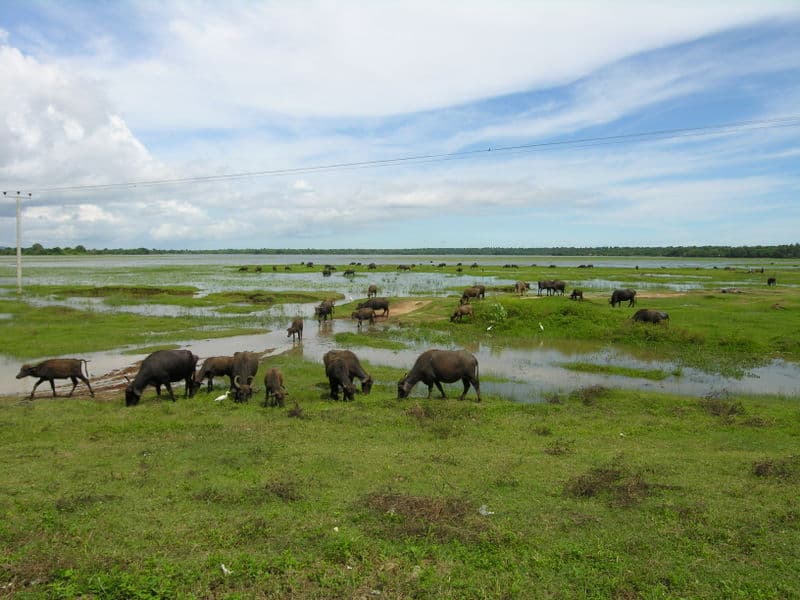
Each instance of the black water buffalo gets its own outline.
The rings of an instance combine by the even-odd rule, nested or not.
[[[529,282],[519,281],[515,282],[515,293],[521,296],[525,295],[526,291],[531,288]]]
[[[270,368],[264,376],[265,394],[265,406],[278,406],[283,407],[285,402],[286,392],[284,385],[283,373],[278,368]]]
[[[372,298],[377,297],[378,290],[377,285],[373,284],[371,284],[370,286],[369,284],[367,296],[368,298]]]
[[[362,321],[367,320],[371,325],[374,324],[375,312],[372,308],[359,308],[359,309],[351,313],[351,319],[358,319],[358,328],[360,329],[362,326]]]
[[[302,341],[303,333],[304,322],[302,318],[296,316],[293,320],[290,326],[287,330],[287,337],[291,336],[294,343],[295,340],[295,335],[297,335],[299,340]]]
[[[323,357],[323,362],[327,370],[328,365],[335,359],[343,361],[348,370],[348,375],[351,380],[358,378],[361,382],[361,390],[363,394],[368,395],[373,384],[373,379],[362,367],[355,353],[349,350],[332,350],[327,352]]]
[[[450,316],[450,321],[453,322],[457,319],[461,322],[464,316],[474,317],[474,310],[472,306],[468,304],[465,305],[458,305],[455,309],[451,317]]]
[[[172,382],[184,380],[186,388],[185,396],[190,397],[194,391],[194,377],[198,356],[187,350],[161,350],[152,353],[142,361],[139,371],[133,382],[129,383],[125,391],[125,402],[127,407],[138,404],[145,388],[149,385],[155,386],[158,394],[161,384],[165,386],[172,401],[176,401],[171,386]]]
[[[552,286],[552,291],[554,295],[557,293],[563,296],[565,293],[566,286],[566,282],[559,280],[555,280],[551,282]]]
[[[667,312],[651,309],[638,309],[631,318],[633,321],[640,322],[644,322],[658,324],[664,321],[669,321],[669,316]]]
[[[325,365],[325,371],[329,381],[330,389],[330,397],[335,400],[339,399],[338,391],[341,386],[344,400],[353,400],[355,389],[353,385],[348,366],[342,357],[334,356],[329,359]]]
[[[374,297],[370,298],[364,302],[357,304],[358,309],[366,308],[370,308],[375,311],[380,310],[384,310],[381,316],[388,317],[389,311],[389,300],[383,297],[381,298]]]
[[[550,296],[550,292],[553,281],[551,280],[540,280],[536,282],[538,286],[537,295],[541,295],[542,290],[545,290],[546,294]]]
[[[424,352],[418,357],[410,372],[398,382],[398,399],[406,398],[416,383],[421,381],[428,386],[428,398],[430,398],[434,384],[441,393],[446,398],[441,382],[450,383],[461,380],[464,387],[460,400],[464,399],[471,383],[474,388],[480,402],[480,389],[478,373],[478,362],[474,355],[464,350],[453,351],[433,349]]]
[[[476,299],[481,297],[481,289],[477,286],[472,286],[465,289],[462,294],[460,302],[461,304],[465,304],[469,303],[470,299],[474,298]]]
[[[769,277],[767,280],[767,285],[770,286],[775,286],[776,284],[776,278],[774,277]]]
[[[252,383],[258,370],[258,355],[252,352],[244,351],[234,353],[233,358],[233,400],[236,402],[245,402],[249,400],[253,393]]]
[[[343,276],[346,277],[355,277],[356,273],[355,274],[355,270],[350,269],[343,271]]]
[[[17,380],[27,376],[40,378],[35,384],[29,398],[34,398],[35,389],[44,381],[49,381],[53,397],[57,396],[54,384],[54,379],[70,379],[74,385],[68,396],[71,397],[77,385],[78,379],[86,384],[93,398],[94,394],[88,379],[88,369],[83,375],[83,366],[87,361],[83,359],[64,358],[66,359],[48,359],[34,365],[24,364],[16,376]]]
[[[570,299],[574,300],[578,300],[582,301],[583,299],[583,293],[581,289],[573,289],[572,293],[570,295]]]
[[[205,359],[200,369],[194,374],[195,392],[201,385],[203,380],[207,378],[207,391],[211,392],[213,385],[213,378],[216,376],[228,376],[232,385],[233,367],[233,356],[213,356]]]
[[[628,301],[628,306],[635,306],[635,301],[636,291],[632,289],[617,289],[613,291],[613,292],[609,301],[612,307],[619,305],[624,301]]]

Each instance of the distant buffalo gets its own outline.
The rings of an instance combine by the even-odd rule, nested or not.
[[[367,298],[372,298],[377,297],[378,290],[377,285],[373,284],[370,284],[368,288]]]
[[[465,289],[462,294],[460,302],[461,304],[465,304],[469,303],[470,299],[475,298],[475,299],[480,298],[482,293],[480,287],[476,286],[472,286]]]
[[[583,293],[581,289],[573,289],[572,293],[570,295],[570,299],[574,300],[578,300],[582,301],[583,299]]]
[[[521,296],[525,295],[526,291],[530,289],[530,283],[523,281],[517,281],[515,284],[515,293]]]
[[[641,309],[636,311],[632,317],[632,321],[659,324],[664,321],[669,321],[669,316],[667,312],[651,309]]]
[[[410,372],[398,382],[398,399],[406,398],[416,383],[421,381],[428,386],[428,398],[430,398],[434,384],[445,399],[446,395],[440,383],[452,383],[460,379],[464,387],[460,400],[464,399],[471,384],[476,392],[478,401],[480,401],[480,387],[478,373],[478,362],[474,355],[464,350],[454,351],[433,349],[424,352],[418,357]]]
[[[54,384],[54,379],[70,379],[73,384],[72,391],[67,395],[71,397],[77,385],[77,381],[80,380],[86,384],[92,397],[94,396],[91,386],[87,377],[83,373],[83,366],[87,361],[84,359],[78,359],[69,358],[65,359],[49,359],[41,362],[35,365],[24,364],[16,376],[17,380],[27,376],[39,377],[29,397],[33,399],[36,388],[44,381],[49,381],[52,391],[53,397],[57,396]]]
[[[304,322],[302,318],[296,316],[293,320],[290,326],[287,330],[287,337],[291,336],[294,343],[296,334],[298,337],[299,341],[302,341]]]
[[[318,321],[322,321],[333,318],[334,302],[330,300],[323,300],[315,309],[315,315]]]
[[[474,310],[472,305],[467,304],[465,305],[458,305],[455,309],[451,317],[450,316],[450,321],[453,322],[457,319],[461,322],[464,316],[474,317]]]
[[[360,308],[351,313],[351,318],[357,320],[359,330],[362,326],[362,321],[367,320],[370,325],[374,324],[375,312],[372,308]]]
[[[379,297],[370,298],[364,302],[356,304],[358,309],[369,308],[375,311],[382,310],[383,312],[381,316],[388,317],[389,311],[389,301],[386,297],[377,298]]]
[[[767,280],[767,285],[770,286],[775,286],[777,282],[775,277],[769,277]]]
[[[635,301],[636,291],[632,289],[615,289],[613,292],[609,301],[613,308],[625,301],[628,301],[628,306],[635,306]]]

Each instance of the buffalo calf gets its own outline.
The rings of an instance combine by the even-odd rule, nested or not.
[[[44,381],[49,381],[52,391],[53,397],[57,396],[54,384],[54,379],[71,379],[73,386],[68,396],[71,397],[77,385],[77,381],[80,380],[86,384],[92,397],[94,394],[88,379],[83,373],[83,366],[87,361],[83,359],[70,359],[49,359],[34,365],[24,364],[16,376],[17,380],[27,376],[39,378],[33,388],[29,398],[33,399],[36,388]]]

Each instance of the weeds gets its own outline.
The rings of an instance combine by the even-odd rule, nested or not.
[[[574,441],[568,440],[558,439],[544,447],[544,452],[552,456],[561,456],[575,453],[574,445],[575,445]]]
[[[600,385],[591,385],[575,390],[570,393],[570,399],[579,401],[586,406],[593,406],[597,400],[606,396],[610,393],[610,390],[604,386]]]
[[[763,459],[752,464],[752,474],[758,477],[776,479],[783,481],[796,481],[800,475],[800,456],[796,456],[780,459]]]
[[[606,497],[610,505],[620,507],[628,507],[639,503],[647,497],[653,486],[645,481],[641,474],[632,470],[617,460],[607,466],[590,469],[587,473],[571,478],[564,486],[565,493],[570,497],[581,498]]]
[[[707,394],[699,401],[699,405],[702,410],[710,415],[723,418],[724,420],[731,421],[735,415],[744,415],[745,410],[741,402],[728,400],[729,395],[727,391],[723,390],[718,392],[711,392]]]

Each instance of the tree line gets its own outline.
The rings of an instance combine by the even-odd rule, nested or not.
[[[57,247],[48,248],[36,243],[29,247],[22,248],[22,254],[28,256],[80,255],[138,255],[161,254],[221,254],[306,255],[310,254],[325,255],[380,255],[384,254],[407,255],[441,255],[492,256],[503,255],[518,256],[614,256],[720,258],[746,258],[767,259],[800,258],[800,243],[768,246],[764,245],[748,246],[669,246],[653,247],[631,246],[569,247],[493,247],[471,248],[375,248],[371,249],[357,248],[319,249],[314,248],[298,249],[277,248],[241,249],[232,248],[208,250],[181,249],[177,250],[140,248],[88,249],[81,245],[73,247]],[[16,249],[12,247],[0,247],[0,255],[16,255]]]

